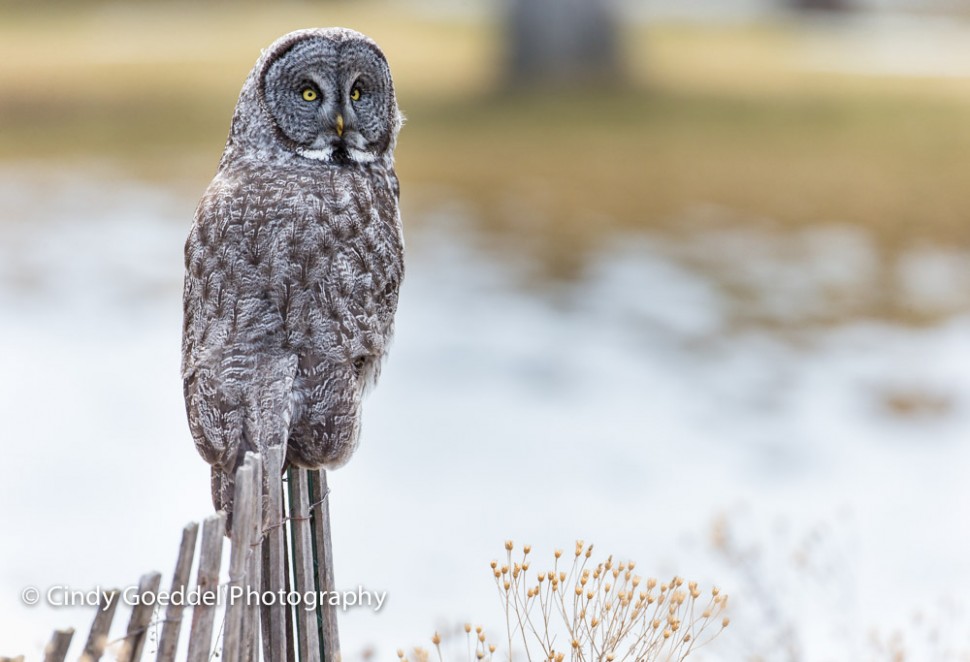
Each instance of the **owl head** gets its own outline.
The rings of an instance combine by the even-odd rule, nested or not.
[[[398,108],[389,66],[383,53],[376,43],[361,33],[345,28],[321,28],[296,31],[283,36],[266,49],[247,79],[237,104],[224,160],[243,154],[265,161],[301,159],[338,165],[363,164],[392,159],[396,138],[403,119]]]

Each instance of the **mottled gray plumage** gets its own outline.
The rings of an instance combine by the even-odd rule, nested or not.
[[[212,466],[213,505],[231,513],[234,472],[246,452],[284,444],[288,463],[306,468],[337,467],[347,460],[357,445],[362,392],[376,377],[391,335],[403,269],[403,239],[398,206],[398,181],[393,168],[393,152],[401,120],[386,59],[375,43],[357,32],[340,28],[300,30],[281,37],[262,54],[242,88],[219,169],[200,202],[186,245],[182,374],[189,425],[198,451]]]

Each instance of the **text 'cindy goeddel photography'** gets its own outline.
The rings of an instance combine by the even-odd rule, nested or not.
[[[130,606],[142,604],[164,607],[169,605],[192,606],[218,606],[240,603],[263,606],[284,605],[314,611],[318,606],[327,605],[346,610],[353,608],[369,608],[376,612],[381,610],[387,599],[387,591],[374,591],[358,586],[355,590],[335,591],[260,591],[250,588],[224,585],[215,590],[196,587],[167,591],[139,593],[138,586],[132,586],[116,591],[99,587],[83,590],[74,589],[64,585],[53,585],[45,589],[32,586],[25,587],[21,593],[21,600],[26,605],[31,606],[43,603],[52,607],[97,607],[106,611],[118,602]]]

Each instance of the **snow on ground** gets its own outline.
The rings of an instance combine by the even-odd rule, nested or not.
[[[962,603],[970,582],[969,481],[970,316],[955,316],[933,327],[916,329],[860,322],[799,334],[797,339],[759,328],[733,329],[729,302],[708,275],[688,265],[706,241],[758,278],[766,293],[787,286],[784,304],[813,306],[812,281],[866,272],[864,237],[849,251],[839,229],[840,267],[808,258],[800,284],[777,262],[699,236],[691,248],[657,238],[625,239],[597,261],[580,284],[525,291],[513,263],[477,249],[460,222],[444,216],[409,234],[409,261],[395,341],[380,384],[366,403],[361,449],[331,480],[338,585],[389,591],[388,603],[379,614],[354,609],[342,617],[342,642],[349,657],[372,645],[384,660],[399,646],[426,644],[433,629],[471,620],[484,622],[496,639],[501,618],[487,563],[501,554],[505,538],[532,543],[539,558],[582,537],[602,552],[635,559],[644,574],[681,574],[732,593],[733,625],[704,658],[733,660],[758,649],[782,660],[780,639],[800,647],[804,660],[863,659],[871,652],[870,632],[906,631],[912,652],[922,634],[913,614],[945,624],[946,644],[970,650]],[[89,627],[90,610],[21,605],[22,588],[125,586],[151,568],[171,573],[181,525],[209,514],[208,473],[187,436],[179,377],[181,248],[195,201],[170,192],[70,173],[35,177],[7,173],[0,184],[0,400],[4,457],[0,493],[0,639],[4,653],[37,656],[54,626]],[[726,542],[714,550],[709,542],[715,528]]]

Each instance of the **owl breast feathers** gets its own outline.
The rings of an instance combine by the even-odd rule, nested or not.
[[[309,468],[340,466],[356,448],[364,386],[375,381],[391,336],[403,269],[403,239],[398,206],[398,183],[393,168],[393,148],[401,121],[384,55],[369,39],[347,29],[305,30],[282,37],[262,55],[243,87],[220,168],[201,200],[185,248],[185,270],[182,375],[189,426],[199,453],[212,465],[212,494],[215,507],[231,513],[234,472],[246,452],[284,445],[288,463]]]

